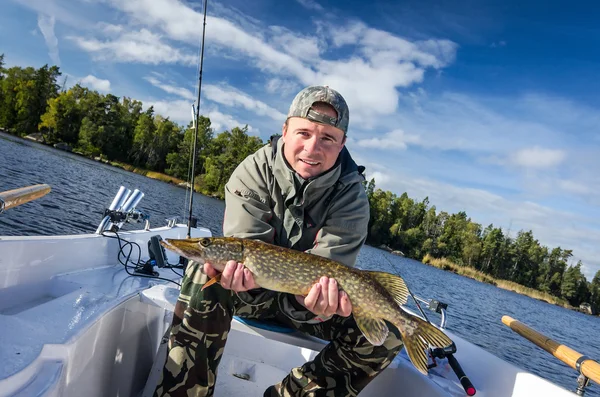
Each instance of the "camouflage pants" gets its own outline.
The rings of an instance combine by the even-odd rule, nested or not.
[[[330,342],[312,361],[292,370],[274,389],[283,397],[355,396],[388,366],[403,346],[398,330],[391,325],[389,337],[382,346],[373,346],[363,336],[352,317],[335,316],[330,320],[317,324],[297,323],[281,313],[276,299],[272,299],[259,306],[252,306],[242,302],[236,294],[216,284],[202,291],[201,287],[208,280],[202,271],[202,265],[190,263],[184,277],[180,294],[175,309],[166,362],[154,396],[213,396],[218,368],[225,346],[232,319],[236,315],[247,318],[275,321]]]

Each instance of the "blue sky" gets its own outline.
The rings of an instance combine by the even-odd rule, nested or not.
[[[600,96],[600,50],[600,6],[593,2],[439,1],[352,1],[343,3],[314,0],[265,0],[217,2],[209,0],[201,112],[209,115],[217,131],[248,123],[250,132],[264,139],[279,131],[292,98],[306,84],[327,84],[344,94],[350,106],[349,149],[381,188],[420,199],[428,196],[438,209],[453,212],[464,210],[478,223],[499,225],[514,235],[519,229],[532,230],[543,245],[574,249],[574,261],[581,259],[589,280],[600,267]],[[160,113],[186,125],[191,116],[190,106],[196,95],[198,54],[202,28],[202,3],[167,0],[11,0],[3,4],[0,20],[0,48],[8,65],[59,64],[69,86],[78,82],[103,92],[137,98]]]

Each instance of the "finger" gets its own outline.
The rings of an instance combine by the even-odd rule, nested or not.
[[[318,283],[314,285],[313,286],[306,297],[305,296],[304,303],[305,307],[310,311],[316,314],[318,314],[313,311],[315,310],[315,306],[319,298],[321,290],[321,285],[322,284]]]
[[[343,291],[339,293],[339,306],[337,312],[337,314],[344,317],[348,317],[352,312],[352,304],[346,292]]]
[[[233,276],[235,271],[237,268],[237,263],[234,261],[228,261],[223,271],[221,279],[221,285],[226,289],[231,289],[231,284],[233,280]]]
[[[244,267],[241,263],[237,263],[236,266],[233,276],[232,282],[231,285],[231,289],[237,292],[241,292],[241,291],[245,290],[243,285],[244,277]]]
[[[248,290],[252,289],[259,288],[258,283],[257,285],[255,281],[253,275],[248,268],[244,268],[244,287]]]
[[[331,278],[329,281],[328,296],[328,311],[324,314],[331,315],[336,313],[338,308],[339,298],[338,285],[335,279]]]
[[[210,278],[214,278],[218,273],[218,271],[208,262],[204,264],[204,268],[203,269],[205,274]]]
[[[322,277],[320,281],[321,289],[321,295],[318,300],[315,309],[320,311],[318,314],[325,314],[328,308],[329,290],[329,279],[326,277]]]

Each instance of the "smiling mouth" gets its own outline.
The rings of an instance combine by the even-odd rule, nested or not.
[[[302,162],[311,166],[315,166],[320,164],[320,162],[312,161],[301,159],[299,160],[302,161]]]

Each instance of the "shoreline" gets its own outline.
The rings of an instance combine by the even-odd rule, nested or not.
[[[129,164],[117,161],[112,161],[98,157],[94,157],[88,156],[80,152],[76,151],[65,150],[46,143],[40,140],[34,138],[22,137],[8,133],[7,131],[0,128],[0,138],[2,138],[25,144],[30,144],[32,143],[41,145],[45,148],[52,149],[60,152],[69,153],[89,160],[107,165],[140,175],[186,189],[191,186],[188,182],[164,173],[149,170]],[[197,182],[198,178],[196,178],[196,182],[194,188],[195,192],[211,198],[222,200],[222,199],[215,195],[207,194],[201,191],[201,188]]]
[[[566,301],[544,292],[533,289],[507,280],[497,279],[474,268],[467,266],[461,266],[454,263],[446,258],[435,258],[427,253],[420,262],[427,265],[435,267],[441,270],[452,272],[459,275],[509,291],[535,299],[544,302],[595,317],[600,317],[600,314],[596,315],[586,312],[571,305]],[[22,137],[10,134],[4,130],[0,129],[0,136],[15,141],[20,141],[24,143],[36,143],[55,150],[70,153],[81,157],[153,179],[157,180],[186,189],[189,187],[189,183],[185,181],[163,173],[148,170],[128,164],[116,161],[105,160],[100,157],[93,157],[87,156],[79,152],[64,150],[53,146],[32,138]],[[195,182],[194,190],[195,192],[214,199],[223,200],[216,195],[210,195],[202,192],[200,186]],[[365,243],[365,245],[397,255],[396,251],[392,252],[377,246]],[[406,257],[398,251],[401,257]],[[407,259],[418,260],[412,258]]]
[[[586,312],[569,304],[567,301],[545,292],[533,289],[511,281],[502,279],[495,278],[472,267],[459,265],[446,258],[435,258],[427,253],[421,261],[401,255],[399,256],[414,260],[426,265],[431,266],[444,271],[448,271],[461,276],[466,277],[479,282],[489,284],[495,287],[522,295],[543,302],[594,317],[600,317],[600,314],[594,314]],[[391,254],[394,253],[392,251],[381,247],[369,244],[365,244],[373,248],[382,250]]]

